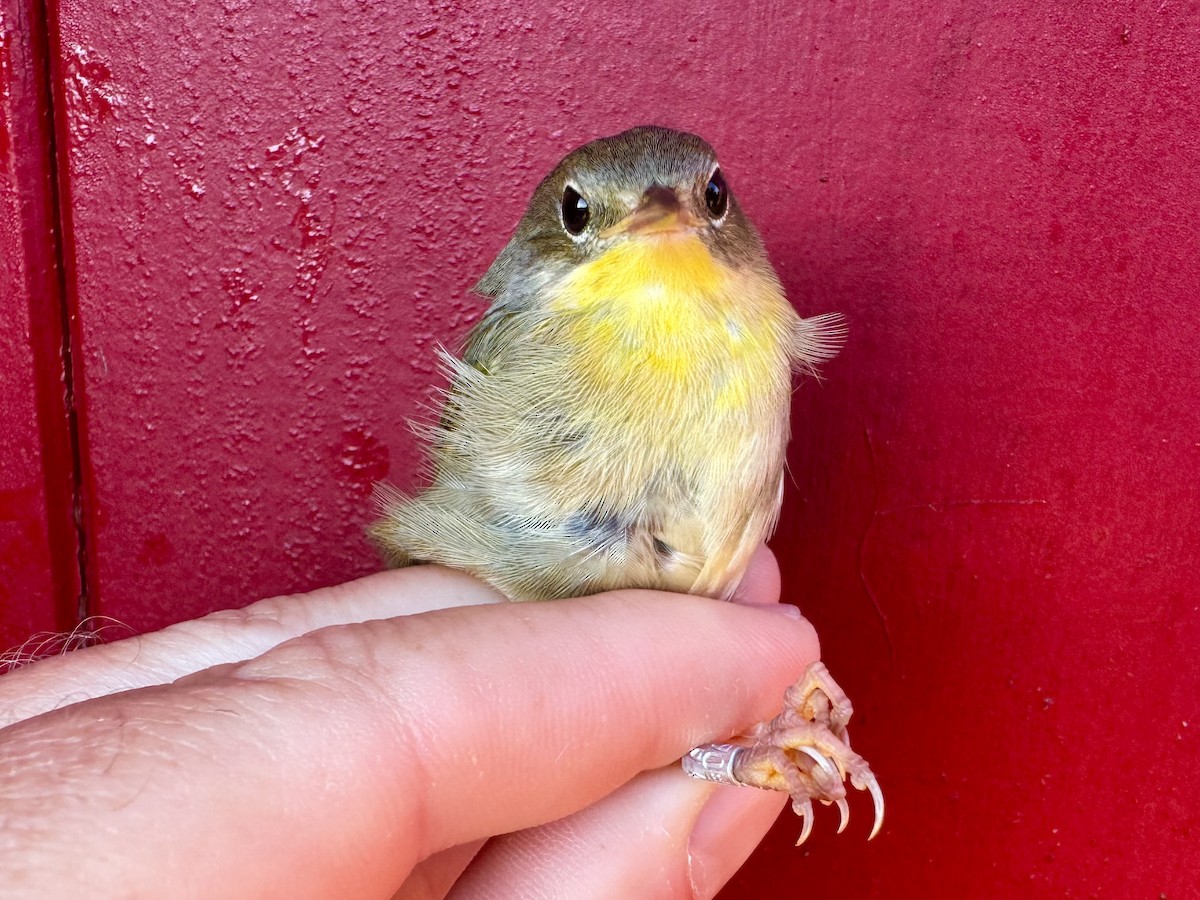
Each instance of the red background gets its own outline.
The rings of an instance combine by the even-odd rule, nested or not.
[[[1197,586],[1200,349],[1200,38],[1197,3],[886,2],[593,4],[572,0],[495,4],[468,12],[451,3],[248,2],[0,0],[0,311],[0,591],[0,639],[13,645],[37,628],[69,628],[81,607],[145,629],[262,596],[345,580],[377,566],[362,536],[374,479],[412,485],[421,453],[404,424],[432,394],[435,343],[455,344],[483,309],[466,291],[507,238],[537,180],[570,147],[644,121],[696,130],[712,141],[801,313],[843,311],[851,327],[846,351],[796,395],[792,475],[776,548],[789,594],[819,627],[829,664],[856,702],[855,744],[875,763],[890,803],[884,833],[867,846],[864,799],[847,834],[835,838],[827,815],[804,851],[790,848],[797,824],[785,817],[725,896],[1200,896],[1195,860],[1200,790],[1200,591]]]

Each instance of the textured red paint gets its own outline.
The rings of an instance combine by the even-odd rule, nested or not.
[[[450,4],[226,3],[67,0],[60,8],[62,93],[97,521],[94,545],[101,609],[142,629],[262,595],[342,580],[377,565],[360,532],[372,515],[364,484],[382,472],[403,487],[416,479],[421,455],[404,422],[433,397],[436,342],[454,344],[482,309],[466,292],[507,237],[537,179],[573,144],[641,122],[660,122],[699,131],[714,143],[801,311],[846,313],[852,332],[844,354],[797,394],[791,487],[778,540],[788,590],[818,626],[831,667],[857,703],[855,744],[868,753],[888,792],[889,818],[878,841],[864,846],[866,812],[837,840],[827,816],[804,851],[791,849],[797,823],[785,818],[725,895],[1186,897],[1200,893],[1194,861],[1200,787],[1197,550],[1200,534],[1195,473],[1200,465],[1200,236],[1197,4],[950,3],[745,5],[508,3],[469,13]]]
[[[0,322],[0,424],[4,432],[0,445],[0,651],[19,645],[35,631],[73,628],[79,592],[75,534],[72,518],[73,469],[68,430],[62,359],[61,302],[53,227],[55,218],[49,105],[45,76],[45,34],[37,3],[20,0],[0,0]]]

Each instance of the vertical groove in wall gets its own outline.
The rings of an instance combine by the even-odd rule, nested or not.
[[[57,12],[54,0],[33,0],[31,8],[37,22],[30,32],[35,45],[34,59],[38,60],[50,127],[46,129],[48,142],[49,187],[53,221],[50,228],[57,281],[58,316],[61,336],[62,379],[72,487],[71,508],[78,572],[78,591],[74,611],[75,625],[97,612],[97,599],[92,542],[94,517],[86,463],[86,446],[80,352],[80,327],[70,202],[68,125],[64,100]]]

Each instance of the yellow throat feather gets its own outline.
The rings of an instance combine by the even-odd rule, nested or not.
[[[667,233],[621,241],[592,261],[579,266],[561,283],[549,305],[563,344],[577,351],[577,374],[595,389],[612,390],[622,383],[641,394],[640,402],[659,408],[688,401],[681,393],[700,392],[694,399],[729,411],[747,405],[758,391],[773,391],[789,371],[787,342],[795,315],[774,279],[750,268],[736,270],[713,256],[698,237],[690,233]]]

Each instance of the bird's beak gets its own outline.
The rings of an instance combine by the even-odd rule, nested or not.
[[[600,234],[603,239],[625,234],[638,235],[662,234],[687,231],[702,223],[680,202],[675,190],[661,186],[653,186],[646,191],[636,209],[623,219]]]

